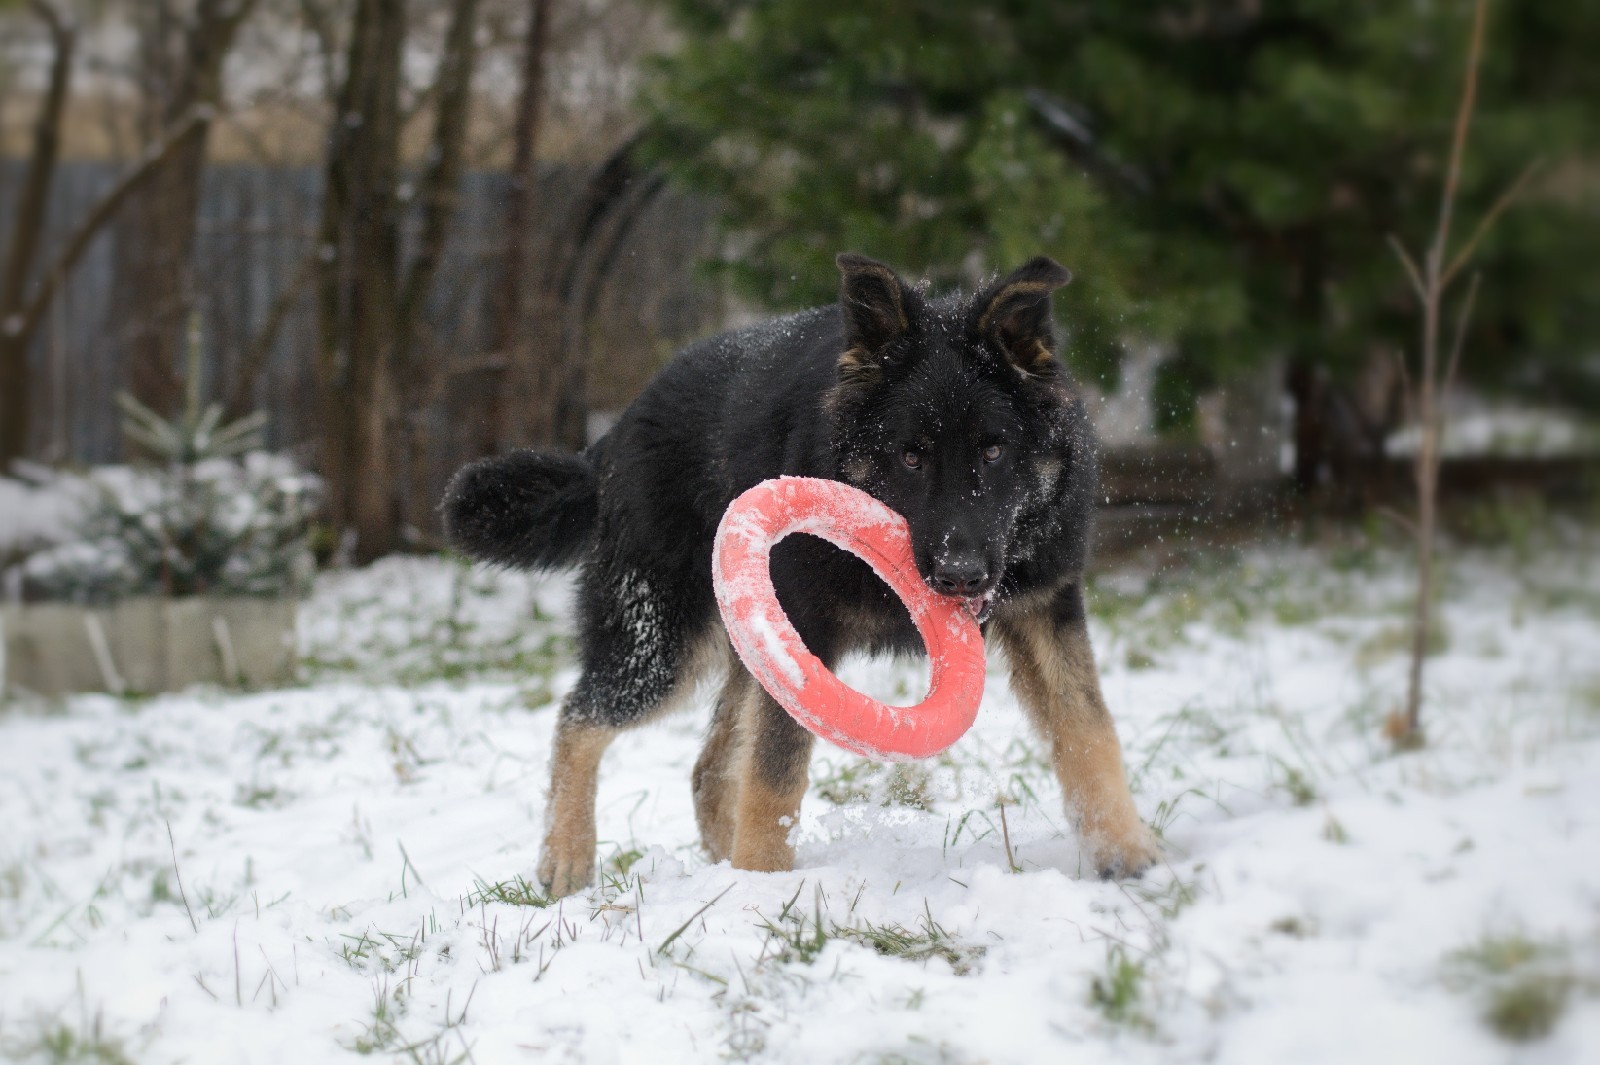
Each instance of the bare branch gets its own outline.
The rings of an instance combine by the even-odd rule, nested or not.
[[[59,151],[64,110],[69,91],[76,41],[76,30],[66,23],[55,8],[42,0],[33,0],[30,6],[49,26],[54,43],[54,51],[46,94],[35,123],[32,148],[22,188],[16,203],[16,220],[0,284],[0,316],[11,314],[22,302],[29,273],[38,252]]]
[[[1451,145],[1451,150],[1441,201],[1434,253],[1442,259],[1443,249],[1447,246],[1454,206],[1471,119],[1475,109],[1478,77],[1482,54],[1487,10],[1487,0],[1476,0],[1474,7],[1474,18],[1464,83],[1459,103]]]
[[[1480,220],[1467,242],[1455,256],[1441,278],[1441,288],[1447,287],[1453,278],[1469,261],[1477,246],[1499,216],[1518,199],[1542,164],[1543,158],[1536,158],[1527,164],[1518,176],[1497,199],[1488,211]]]
[[[26,344],[61,284],[103,226],[111,220],[128,197],[157,169],[165,162],[192,131],[212,117],[212,107],[200,106],[193,109],[146,152],[102,197],[74,230],[50,267],[42,276],[32,296],[19,313],[20,322],[13,326],[7,322],[7,330]]]
[[[300,0],[301,16],[317,43],[319,60],[321,65],[324,90],[330,102],[336,100],[338,92],[337,68],[339,48],[332,14],[323,0]]]
[[[427,168],[421,182],[422,228],[417,251],[401,289],[399,304],[402,330],[411,330],[422,313],[443,256],[448,229],[456,205],[476,54],[475,41],[478,0],[457,0],[432,90],[437,94],[434,134]]]
[[[1117,159],[1100,144],[1093,131],[1073,114],[1066,103],[1037,88],[1030,88],[1024,92],[1025,101],[1053,139],[1079,161],[1109,177],[1122,187],[1139,195],[1148,195],[1152,190],[1153,184],[1148,176],[1139,169]]]
[[[315,276],[318,251],[314,248],[304,256],[290,279],[274,300],[243,358],[227,404],[230,415],[236,417],[243,415],[249,409],[249,400],[284,323],[301,296]]]
[[[1416,523],[1409,517],[1391,507],[1385,506],[1379,506],[1374,509],[1376,514],[1393,522],[1410,535],[1416,535],[1417,529]]]
[[[1392,233],[1387,237],[1390,246],[1404,268],[1412,284],[1419,301],[1426,303],[1428,294],[1416,262],[1400,241],[1397,236]]]

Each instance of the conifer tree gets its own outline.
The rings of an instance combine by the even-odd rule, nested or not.
[[[1046,252],[1072,267],[1077,279],[1057,303],[1078,372],[1111,381],[1116,347],[1131,336],[1172,340],[1178,353],[1158,385],[1177,418],[1199,386],[1270,358],[1346,375],[1371,357],[1401,350],[1414,328],[1408,284],[1388,245],[1420,242],[1434,223],[1459,60],[1471,21],[1471,0],[1395,4],[1386,0],[1017,0],[987,5],[914,0],[882,5],[830,0],[660,0],[675,17],[682,43],[659,63],[645,98],[654,116],[653,156],[682,180],[719,198],[729,232],[718,267],[745,293],[773,307],[815,304],[834,297],[833,254],[855,249],[948,284]],[[1458,193],[1463,214],[1481,215],[1532,159],[1542,161],[1518,200],[1476,252],[1485,279],[1463,376],[1482,384],[1566,382],[1556,390],[1569,399],[1600,334],[1598,145],[1600,128],[1600,1],[1494,5],[1473,147]]]

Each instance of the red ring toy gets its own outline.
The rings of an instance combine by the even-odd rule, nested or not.
[[[730,640],[743,663],[770,694],[807,730],[846,749],[877,760],[904,761],[928,757],[947,749],[971,727],[979,708],[985,676],[983,640],[977,624],[959,601],[936,595],[926,586],[915,565],[908,526],[900,515],[868,494],[840,482],[814,478],[782,477],[762,482],[736,498],[719,522],[712,562],[715,593]],[[776,598],[767,558],[773,545],[795,531],[817,536],[861,557],[899,595],[923,639],[932,667],[928,697],[912,708],[888,706],[847,687],[806,649]]]

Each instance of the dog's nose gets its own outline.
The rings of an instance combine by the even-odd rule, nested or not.
[[[954,557],[935,564],[931,582],[935,590],[941,594],[970,596],[979,593],[987,583],[989,576],[985,562],[979,557]]]

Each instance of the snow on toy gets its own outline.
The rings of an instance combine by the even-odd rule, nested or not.
[[[952,745],[975,721],[985,678],[984,646],[978,625],[960,600],[936,595],[924,582],[915,565],[908,527],[903,517],[868,494],[840,482],[814,478],[782,477],[762,482],[736,498],[719,523],[712,563],[715,593],[732,645],[749,671],[791,716],[813,733],[855,753],[887,762],[931,757]],[[925,643],[931,666],[931,688],[922,703],[906,708],[885,705],[846,686],[807,650],[777,600],[769,568],[769,551],[780,539],[797,532],[818,536],[862,558],[900,597]]]

